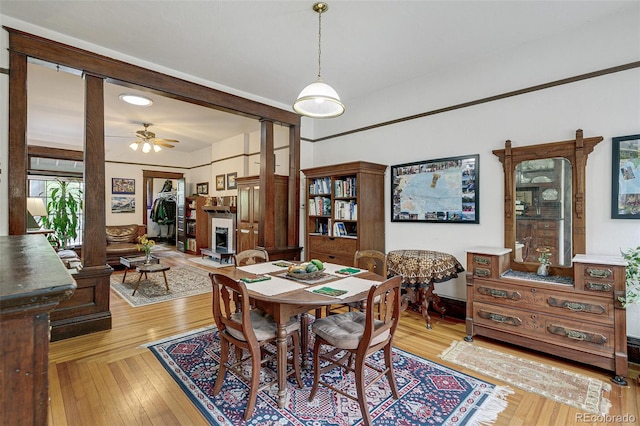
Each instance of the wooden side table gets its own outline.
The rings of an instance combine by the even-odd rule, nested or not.
[[[136,295],[135,294],[140,284],[143,275],[144,273],[145,279],[148,279],[148,273],[162,272],[164,279],[166,290],[169,291],[168,280],[167,282],[166,271],[171,269],[169,268],[171,267],[164,265],[158,263],[156,264],[144,264],[137,266],[136,271],[139,272],[139,277],[133,292],[132,295]]]

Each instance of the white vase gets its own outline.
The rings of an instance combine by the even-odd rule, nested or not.
[[[549,265],[544,263],[542,264],[540,264],[537,270],[537,275],[542,276],[548,276],[549,274]]]

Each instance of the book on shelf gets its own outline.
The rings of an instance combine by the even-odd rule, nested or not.
[[[347,231],[344,223],[342,222],[335,222],[333,226],[334,226],[333,233],[334,236],[347,236]]]
[[[334,197],[356,197],[356,177],[346,177],[348,178],[337,179],[334,183]]]
[[[334,205],[334,218],[344,220],[357,220],[357,204],[355,200],[348,200],[350,201],[342,200],[335,200]]]
[[[321,178],[315,179],[310,183],[309,188],[309,194],[329,194],[331,187],[331,180],[328,176],[327,178]]]

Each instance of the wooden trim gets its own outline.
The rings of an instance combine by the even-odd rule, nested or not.
[[[28,157],[35,157],[55,159],[61,159],[73,161],[78,161],[82,162],[84,159],[84,155],[82,150],[73,150],[53,148],[33,145],[29,145],[27,149],[28,149]]]
[[[300,125],[300,116],[295,113],[234,95],[124,62],[8,27],[3,26],[9,32],[10,40],[10,51],[77,69],[108,79],[109,82],[127,87],[139,86],[148,90],[168,97],[202,106],[260,119],[265,118],[289,125]]]
[[[581,81],[637,68],[640,68],[640,61],[629,63],[599,70],[545,83],[524,88],[466,102],[396,119],[382,122],[315,139],[307,138],[301,138],[301,140],[313,143],[336,138],[391,125],[452,111],[521,95]]]

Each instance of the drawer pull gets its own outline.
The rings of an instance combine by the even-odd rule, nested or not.
[[[497,298],[503,298],[513,300],[520,300],[522,295],[518,292],[509,292],[505,290],[483,287],[478,287],[478,293],[485,295],[491,296]]]
[[[610,269],[590,268],[586,268],[586,270],[587,274],[591,277],[598,278],[609,278],[613,276],[613,271]]]
[[[478,264],[485,265],[490,265],[491,261],[491,259],[486,257],[476,256],[474,256],[474,262]]]
[[[570,329],[561,326],[553,325],[549,325],[548,330],[550,333],[564,337],[574,340],[583,341],[591,343],[603,345],[607,342],[607,338],[604,335],[596,333],[591,333],[578,330]]]
[[[602,283],[591,282],[587,281],[585,284],[585,286],[587,290],[598,291],[608,292],[612,290],[612,286],[610,284]]]
[[[488,277],[491,275],[491,271],[489,269],[481,268],[475,268],[474,271],[474,275],[481,277]]]
[[[491,312],[479,311],[478,313],[479,317],[484,319],[488,319],[495,322],[511,325],[518,326],[522,325],[522,320],[518,318],[514,317],[506,316],[499,314]]]
[[[567,300],[559,300],[553,297],[548,297],[547,302],[550,306],[555,307],[567,309],[573,312],[583,312],[595,314],[606,314],[606,309],[603,305],[598,305],[578,302]]]

